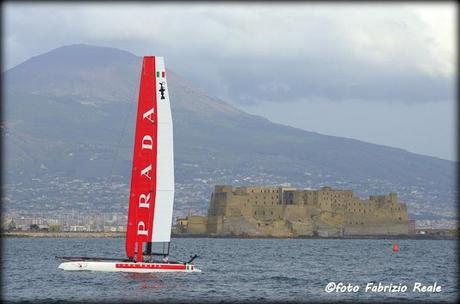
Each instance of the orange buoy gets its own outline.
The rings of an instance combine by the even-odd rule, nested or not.
[[[398,252],[399,251],[399,247],[397,243],[394,243],[393,246],[393,252]]]

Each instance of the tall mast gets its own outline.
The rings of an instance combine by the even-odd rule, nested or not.
[[[126,251],[128,258],[133,259],[137,251],[136,260],[140,262],[143,258],[144,244],[154,242],[169,242],[170,240],[174,192],[173,131],[170,104],[163,57],[145,56],[143,62],[140,84],[137,117],[136,121],[133,160],[126,240]],[[151,243],[146,247],[151,248]]]

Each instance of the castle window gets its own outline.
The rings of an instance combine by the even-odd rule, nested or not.
[[[399,218],[400,222],[402,220],[400,216]]]
[[[254,211],[254,215],[258,214],[256,213],[258,212]]]

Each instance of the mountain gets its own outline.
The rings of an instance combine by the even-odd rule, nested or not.
[[[264,118],[248,114],[225,102],[211,96],[171,70],[167,71],[174,125],[175,164],[177,187],[176,206],[180,211],[190,210],[205,211],[213,184],[230,183],[236,185],[290,183],[295,186],[315,188],[326,185],[352,189],[362,196],[392,191],[397,191],[402,199],[408,203],[410,213],[415,217],[443,218],[452,216],[455,211],[455,162],[411,153],[405,150],[310,132],[274,123]],[[20,208],[20,201],[28,199],[19,189],[37,178],[49,186],[48,180],[62,178],[61,184],[73,179],[85,181],[113,183],[114,178],[126,186],[115,198],[123,203],[129,182],[136,102],[141,64],[141,58],[123,50],[85,45],[69,45],[29,59],[4,73],[4,118],[3,122],[4,156],[4,177],[8,188],[6,192],[11,207]],[[47,189],[34,206],[38,208],[47,201],[52,209],[56,204],[73,209],[76,198],[62,201],[62,190]],[[91,196],[87,203],[91,205]]]

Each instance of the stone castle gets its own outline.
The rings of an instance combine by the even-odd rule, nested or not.
[[[262,236],[285,237],[320,236],[329,237],[352,235],[401,235],[408,234],[409,223],[406,205],[398,200],[396,192],[385,195],[375,195],[363,200],[353,194],[352,190],[341,190],[324,187],[319,190],[307,190],[281,186],[277,187],[234,187],[226,185],[215,186],[210,202],[207,217],[194,216],[188,217],[187,232],[221,236],[231,235],[238,236]]]

